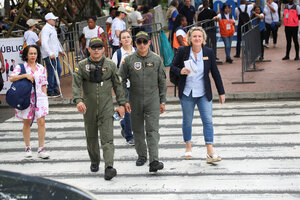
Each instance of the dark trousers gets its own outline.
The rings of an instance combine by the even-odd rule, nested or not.
[[[237,36],[236,51],[236,56],[240,56],[241,41],[241,28],[242,27],[238,26],[237,31]]]
[[[212,29],[210,29],[206,31],[207,35],[207,39],[206,43],[208,43],[205,45],[213,49],[215,55],[217,58],[217,44],[216,33],[216,29],[214,28]]]
[[[133,139],[132,129],[131,128],[130,113],[125,112],[125,115],[123,120],[121,120],[121,126],[124,131],[124,135],[127,142]],[[130,91],[129,87],[128,89],[127,87],[128,94],[129,96]]]
[[[2,73],[0,71],[0,92],[2,90],[4,85],[3,80]]]
[[[276,44],[277,43],[278,31],[278,27],[276,30],[272,29],[271,25],[266,23],[265,26],[266,24],[266,33],[265,38],[266,44],[269,44],[269,39],[271,31],[272,32],[273,38],[273,44]]]
[[[286,57],[289,57],[289,55],[291,47],[291,40],[293,39],[294,44],[295,48],[296,56],[294,57],[299,57],[299,51],[298,34],[298,26],[296,27],[287,27],[286,25],[285,30],[285,34],[287,43],[286,50]]]
[[[265,36],[265,30],[261,30],[263,31],[260,31],[260,40],[261,52],[261,56],[260,56],[263,60],[264,56],[264,48],[263,43]]]

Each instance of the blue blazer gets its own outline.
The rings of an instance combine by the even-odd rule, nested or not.
[[[203,51],[203,58],[207,58],[208,59],[203,59],[204,65],[204,86],[206,94],[208,101],[212,101],[212,93],[210,80],[209,75],[210,71],[213,78],[219,95],[225,94],[225,93],[222,81],[221,76],[217,67],[216,63],[216,59],[214,53],[212,49],[205,46],[202,47]],[[191,46],[185,46],[183,47],[179,47],[173,60],[171,64],[171,66],[170,71],[171,71],[179,77],[178,89],[179,91],[179,98],[182,98],[183,92],[185,87],[187,75],[181,75],[180,72],[181,70],[184,66],[184,61],[189,59],[190,52]]]

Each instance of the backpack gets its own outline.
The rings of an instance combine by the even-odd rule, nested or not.
[[[238,7],[240,14],[239,12],[239,17],[238,26],[240,26],[240,27],[250,21],[250,17],[247,12],[247,7],[248,5],[246,4],[244,12],[242,12],[240,7]]]
[[[19,110],[23,110],[29,107],[30,103],[30,99],[32,87],[34,87],[34,91],[35,89],[35,83],[33,83],[29,80],[26,78],[13,82],[9,90],[7,91],[6,96],[6,102],[11,106]],[[21,73],[18,75],[26,74],[26,72],[25,68],[23,64],[20,64],[21,69]]]

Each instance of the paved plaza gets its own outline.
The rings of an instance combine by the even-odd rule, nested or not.
[[[205,164],[205,149],[199,112],[195,112],[195,117],[193,125],[193,160],[183,160],[185,145],[182,140],[181,127],[182,115],[179,103],[175,101],[166,105],[166,112],[160,117],[160,159],[166,165],[164,169],[156,174],[149,173],[148,162],[146,166],[139,167],[135,166],[136,155],[134,147],[127,145],[121,135],[118,121],[114,121],[115,154],[115,167],[118,171],[118,175],[110,181],[105,181],[103,177],[104,163],[100,163],[100,169],[98,173],[92,173],[89,169],[90,164],[86,146],[82,115],[77,112],[75,106],[52,106],[46,120],[46,146],[51,156],[49,160],[38,159],[36,155],[31,159],[24,159],[24,144],[21,130],[23,126],[21,122],[10,116],[1,124],[0,131],[0,169],[23,173],[47,178],[76,186],[92,192],[102,199],[130,199],[143,200],[163,199],[167,200],[184,199],[240,199],[292,200],[300,198],[300,101],[292,100],[277,101],[232,101],[223,105],[214,101],[215,151],[221,155],[223,160],[215,165]],[[32,134],[32,146],[34,153],[37,148],[37,125],[34,123]],[[4,111],[9,108],[0,107],[0,112]]]

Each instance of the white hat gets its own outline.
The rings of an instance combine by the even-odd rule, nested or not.
[[[37,24],[38,24],[38,22],[32,19],[28,19],[30,20],[27,20],[26,24],[30,27],[32,27]]]
[[[126,11],[125,7],[121,6],[120,6],[117,11],[120,12],[122,12],[126,14],[130,14]]]
[[[45,19],[46,21],[51,19],[55,20],[59,17],[57,17],[51,12],[45,15]]]

